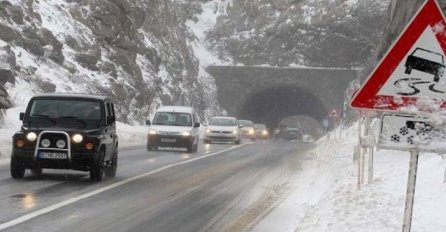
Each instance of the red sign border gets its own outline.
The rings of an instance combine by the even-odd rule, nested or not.
[[[396,102],[393,96],[377,95],[383,86],[413,46],[429,24],[431,27],[442,26],[445,31],[442,33],[436,33],[435,35],[442,49],[446,54],[446,20],[438,3],[434,0],[427,0],[415,15],[396,41],[391,47],[385,56],[381,60],[365,83],[353,98],[350,105],[353,108],[358,109],[388,111],[390,110],[395,111],[402,107],[408,106],[416,104],[418,98],[414,97],[401,97]],[[446,108],[446,100],[440,102],[442,108]]]

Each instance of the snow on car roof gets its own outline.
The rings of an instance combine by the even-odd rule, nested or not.
[[[33,98],[78,98],[91,99],[104,101],[109,99],[108,97],[104,96],[95,95],[87,94],[69,93],[47,93],[45,94],[39,94],[34,96]]]
[[[157,109],[157,112],[171,112],[188,113],[193,113],[194,111],[195,110],[191,107],[185,106],[162,106]]]

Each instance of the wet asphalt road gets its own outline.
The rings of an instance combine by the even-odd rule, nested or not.
[[[205,145],[201,144],[197,153],[189,154],[182,150],[164,150],[148,153],[143,146],[121,149],[119,153],[118,177],[98,183],[90,183],[88,173],[65,170],[45,170],[41,176],[34,176],[28,172],[23,180],[10,179],[9,165],[0,165],[0,230],[9,231],[186,231],[194,232],[201,231],[246,231],[252,226],[286,194],[286,185],[289,175],[298,169],[299,161],[308,150],[312,148],[313,144],[285,141],[259,141],[252,143],[248,142],[239,146],[231,144],[217,144]]]

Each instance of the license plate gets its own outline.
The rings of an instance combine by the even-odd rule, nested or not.
[[[40,152],[39,157],[39,158],[44,159],[67,159],[68,156],[67,153],[53,152]]]
[[[161,138],[161,142],[175,143],[176,141],[176,139],[165,138]]]

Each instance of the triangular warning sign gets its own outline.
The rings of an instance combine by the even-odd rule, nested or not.
[[[446,108],[446,78],[445,74],[446,34],[446,21],[439,6],[435,0],[427,0],[402,33],[362,87],[353,98],[351,104],[353,108],[381,110],[397,110],[402,107],[416,104],[418,99],[422,97],[435,100],[441,102],[442,108]]]
[[[328,116],[331,118],[339,118],[340,116],[336,109],[334,108],[333,107],[330,111]]]

